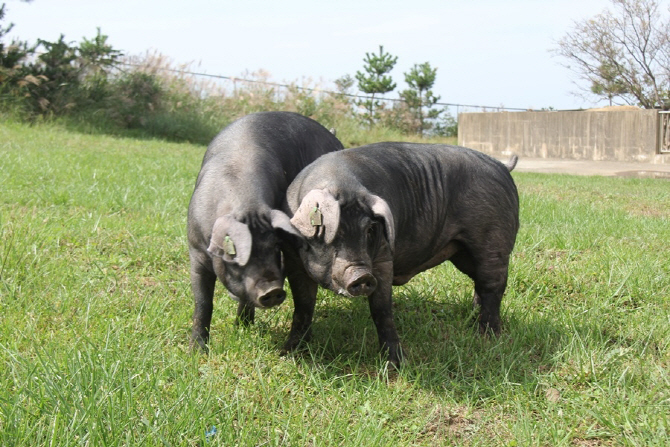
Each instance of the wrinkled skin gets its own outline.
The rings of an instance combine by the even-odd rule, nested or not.
[[[507,166],[479,152],[455,146],[400,143],[380,143],[326,155],[304,169],[289,187],[285,208],[294,226],[308,243],[297,251],[310,277],[324,287],[347,296],[366,296],[377,331],[381,349],[386,352],[391,363],[399,367],[402,354],[392,312],[392,285],[402,285],[419,273],[448,260],[475,282],[474,304],[480,308],[479,323],[482,332],[500,332],[500,305],[507,281],[509,257],[514,245],[519,225],[517,191],[509,172],[516,162],[515,157]],[[322,211],[321,225],[312,225],[309,214],[315,207]]]
[[[315,299],[307,294],[316,294],[316,284],[311,285],[296,257],[282,256],[282,248],[296,243],[297,234],[290,224],[288,216],[279,210],[285,198],[286,189],[295,176],[308,164],[325,153],[342,149],[342,145],[333,134],[316,122],[299,114],[287,112],[262,112],[245,116],[226,127],[210,144],[205,154],[188,210],[188,234],[191,269],[190,273],[195,306],[191,339],[192,347],[207,350],[213,307],[213,296],[217,277],[223,283],[232,298],[238,301],[237,323],[253,324],[255,308],[269,308],[281,304],[287,296],[282,286],[287,275],[297,304]],[[295,336],[286,343],[290,349],[301,340]],[[308,331],[299,322],[296,326],[300,335],[307,335]]]

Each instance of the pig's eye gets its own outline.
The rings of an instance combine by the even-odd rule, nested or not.
[[[276,246],[275,247],[275,256],[278,263],[281,264],[283,259],[283,255],[281,249],[279,245],[278,245]]]
[[[376,227],[377,225],[373,223],[367,228],[366,232],[366,236],[368,240],[372,240],[375,238],[376,234]]]

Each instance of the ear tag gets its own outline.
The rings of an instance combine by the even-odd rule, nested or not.
[[[223,244],[223,248],[226,254],[233,256],[236,255],[235,245],[234,244],[231,238],[228,235],[224,237]]]
[[[310,224],[313,226],[321,226],[322,224],[322,214],[318,208],[314,206],[314,208],[309,214]]]

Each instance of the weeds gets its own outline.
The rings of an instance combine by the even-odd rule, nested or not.
[[[263,70],[243,74],[237,79],[223,80],[199,76],[193,73],[192,64],[177,64],[155,51],[136,56],[125,56],[107,44],[107,38],[99,29],[97,35],[76,45],[65,41],[63,36],[55,42],[41,40],[30,48],[26,42],[14,42],[8,46],[0,45],[0,119],[31,123],[56,122],[80,132],[147,138],[155,138],[205,145],[224,127],[236,119],[253,112],[279,110],[293,111],[315,119],[327,127],[343,131],[352,144],[373,141],[367,134],[384,134],[395,140],[416,132],[415,119],[406,107],[395,107],[383,111],[378,122],[371,127],[347,93],[351,83],[338,84],[338,92],[326,92],[318,82],[307,80],[279,86],[270,82],[271,75]],[[438,123],[436,133],[455,135],[453,117],[449,129]],[[9,30],[0,26],[0,38]]]

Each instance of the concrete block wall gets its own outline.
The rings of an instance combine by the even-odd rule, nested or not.
[[[557,158],[581,160],[598,160],[655,163],[670,163],[670,154],[658,154],[658,112],[654,110],[637,109],[639,110],[601,111],[592,110],[578,111],[505,112],[459,113],[458,130],[458,139],[459,145],[472,148],[495,156],[504,157],[514,153],[522,157],[545,158]]]

